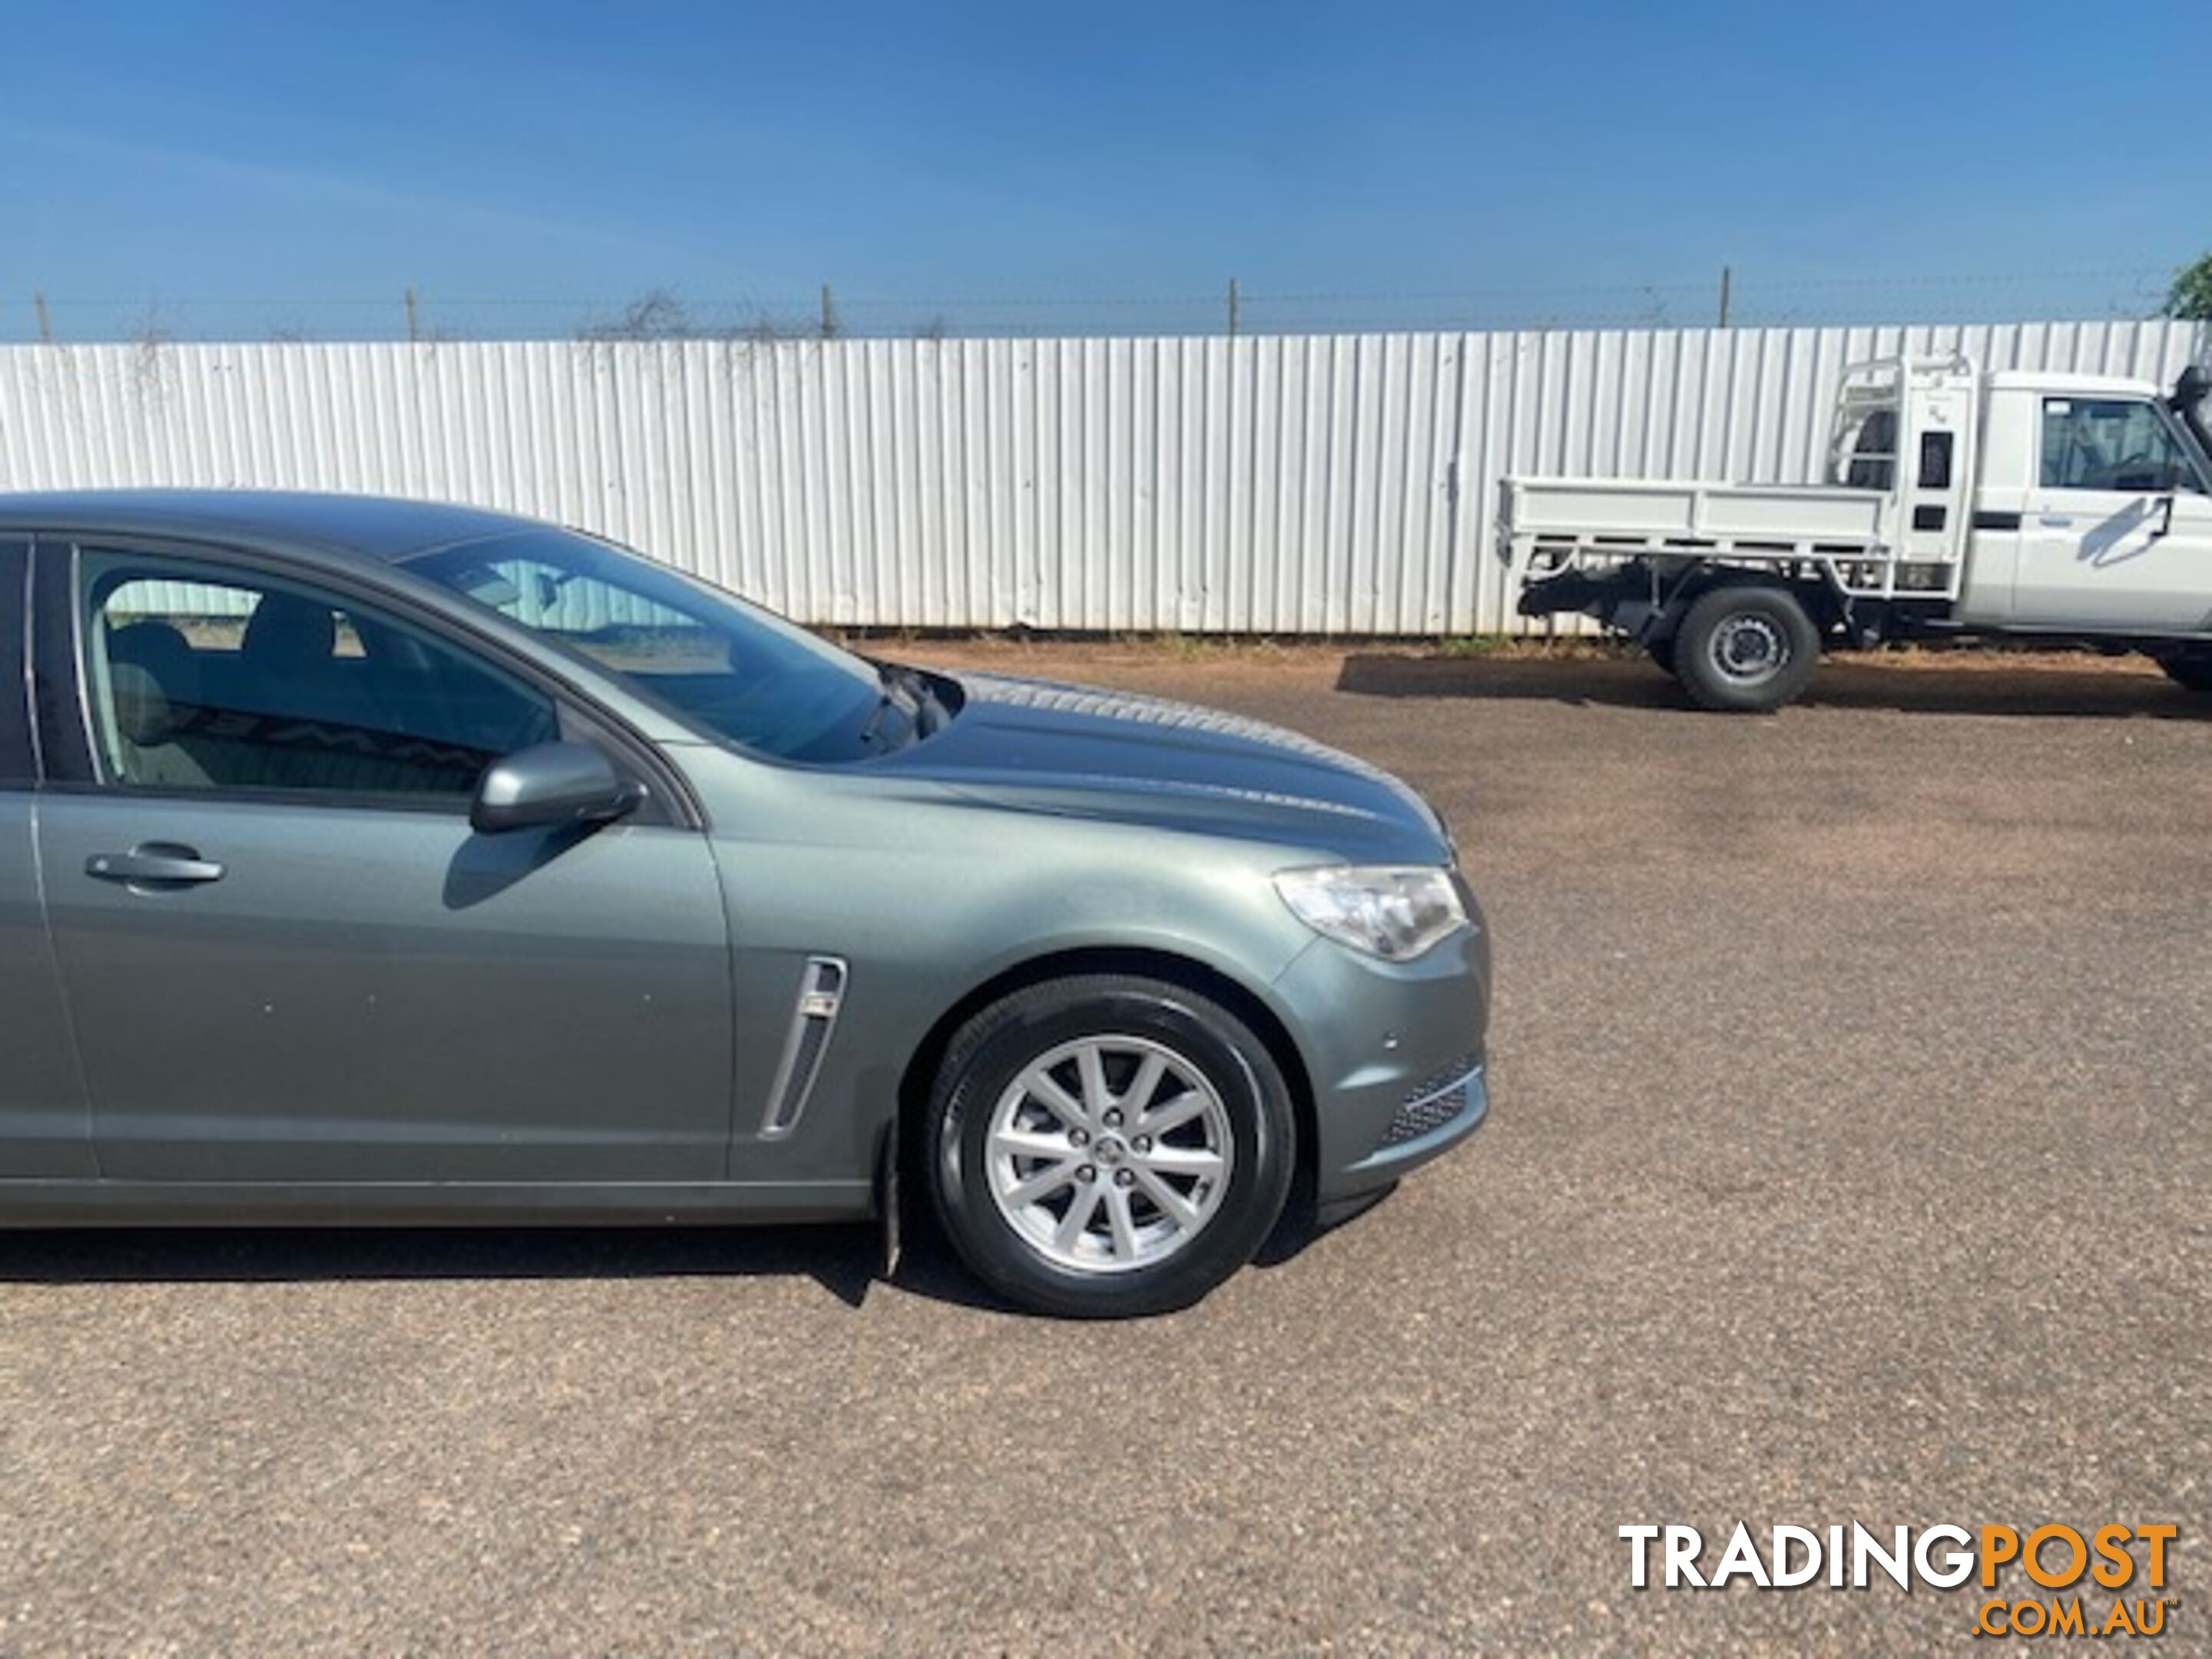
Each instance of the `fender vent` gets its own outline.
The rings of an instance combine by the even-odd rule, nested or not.
[[[769,1095],[769,1105],[760,1130],[763,1138],[772,1139],[788,1134],[798,1122],[817,1077],[841,1007],[848,977],[848,965],[843,959],[827,956],[808,957],[802,976],[789,1032]]]

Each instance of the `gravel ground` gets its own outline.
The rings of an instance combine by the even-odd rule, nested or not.
[[[2128,663],[1918,660],[1830,665],[1811,703],[1759,720],[1696,715],[1643,663],[918,645],[910,654],[1115,684],[1218,703],[1304,730],[1400,770],[1442,806],[1491,909],[1499,957],[1492,1126],[1370,1213],[1240,1278],[1190,1314],[1120,1328],[1052,1324],[981,1306],[939,1244],[920,1241],[897,1284],[875,1283],[865,1232],[34,1236],[0,1238],[0,1650],[10,1653],[1327,1652],[1902,1653],[1968,1646],[1973,1591],[1632,1591],[1620,1524],[1687,1521],[1723,1538],[1732,1522],[2179,1522],[2166,1650],[2212,1650],[2205,1483],[2212,1456],[2205,1108],[2212,1091],[2212,713]]]

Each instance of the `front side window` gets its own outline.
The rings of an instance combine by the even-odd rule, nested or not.
[[[493,760],[558,735],[557,711],[544,695],[439,637],[344,596],[289,580],[191,562],[87,550],[81,556],[79,578],[87,712],[104,780],[125,787],[465,799]]]
[[[2161,410],[2148,400],[2124,398],[2049,398],[2044,401],[2040,484],[2045,488],[2139,493],[2183,490],[2202,493],[2206,487]]]

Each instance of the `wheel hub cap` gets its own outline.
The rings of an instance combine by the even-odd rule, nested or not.
[[[1236,1154],[1228,1113],[1218,1092],[1194,1062],[1165,1044],[1146,1037],[1114,1035],[1079,1039],[1041,1053],[1002,1092],[994,1109],[986,1153],[986,1182],[998,1212],[1027,1247],[1055,1266],[1096,1274],[1151,1267],[1181,1251],[1213,1220],[1228,1190]]]
[[[1789,644],[1781,631],[1768,617],[1742,613],[1725,619],[1713,634],[1711,652],[1715,665],[1727,677],[1742,683],[1755,683],[1772,677],[1788,662]]]

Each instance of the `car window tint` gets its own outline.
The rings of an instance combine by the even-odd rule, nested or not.
[[[2140,492],[2203,489],[2176,436],[2156,406],[2142,399],[2056,398],[2045,399],[2040,483],[2045,488]]]
[[[24,658],[27,618],[28,548],[21,540],[0,537],[0,784],[29,781],[34,771]]]
[[[111,781],[151,787],[467,798],[492,760],[557,735],[557,714],[550,699],[441,639],[346,597],[241,571],[88,550],[80,562],[87,703],[103,775]]]

